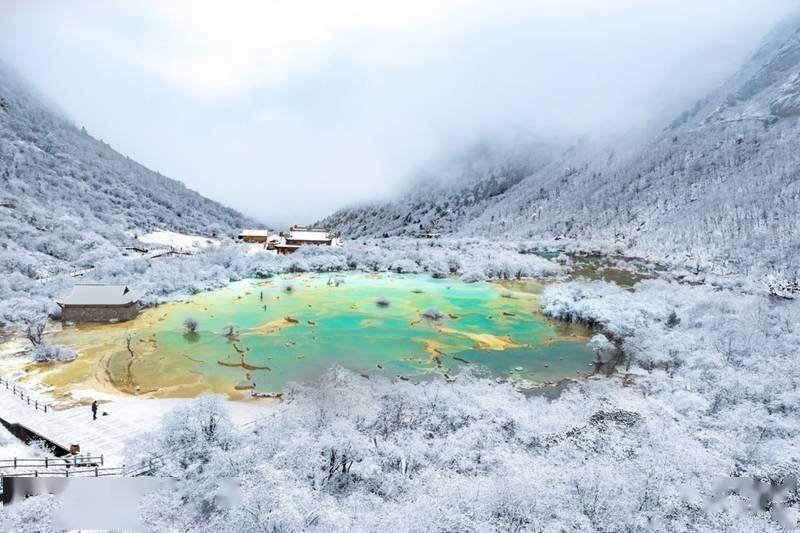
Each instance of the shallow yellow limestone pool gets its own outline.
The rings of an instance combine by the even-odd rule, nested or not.
[[[288,382],[312,379],[336,364],[367,375],[377,372],[410,379],[457,373],[462,366],[472,365],[491,375],[505,377],[524,384],[551,382],[586,370],[590,357],[584,331],[551,323],[536,312],[540,285],[531,282],[466,284],[457,280],[410,275],[349,273],[288,275],[265,280],[244,280],[222,289],[193,296],[191,301],[166,304],[143,311],[138,318],[127,323],[71,326],[54,335],[51,343],[67,345],[80,353],[76,362],[30,368],[45,385],[54,385],[56,395],[83,388],[160,397],[189,397],[204,392],[222,392],[233,398],[249,397],[251,388],[261,392],[279,392]],[[200,323],[196,334],[187,334],[182,323],[189,317]],[[436,321],[422,316],[425,310],[436,309],[443,316]],[[389,302],[378,306],[379,297]]]

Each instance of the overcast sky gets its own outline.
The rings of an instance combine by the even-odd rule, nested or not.
[[[244,213],[274,225],[311,222],[342,206],[395,195],[420,167],[481,140],[518,137],[551,139],[623,131],[676,112],[731,74],[757,44],[765,32],[797,5],[794,0],[505,0],[468,1],[428,0],[212,1],[121,0],[113,1],[0,0],[0,59],[12,65],[76,123],[130,157]]]

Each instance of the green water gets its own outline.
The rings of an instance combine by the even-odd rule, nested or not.
[[[544,319],[536,311],[540,285],[522,282],[503,285],[491,283],[466,284],[455,280],[412,275],[347,273],[343,274],[303,274],[282,276],[267,280],[244,280],[215,291],[198,294],[187,303],[166,304],[147,311],[136,320],[123,324],[69,328],[62,333],[61,342],[97,356],[102,353],[114,386],[128,392],[161,386],[179,396],[182,376],[196,388],[231,392],[236,384],[251,380],[257,392],[278,392],[289,382],[313,379],[335,364],[366,374],[382,373],[406,380],[456,375],[467,364],[493,376],[508,378],[524,386],[554,381],[585,372],[591,357],[583,330],[567,329]],[[136,356],[132,364],[123,340],[125,335],[133,334]],[[186,335],[183,321],[191,317],[199,323],[196,335]],[[434,308],[444,315],[439,321],[423,317],[423,311]],[[231,339],[222,334],[232,324],[238,334]],[[388,306],[377,305],[378,298],[386,299]]]

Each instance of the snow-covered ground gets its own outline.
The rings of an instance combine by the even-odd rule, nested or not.
[[[28,446],[12,434],[4,427],[0,425],[0,459],[26,458],[43,457],[45,452],[38,446]]]
[[[143,243],[157,245],[163,247],[172,248],[184,251],[197,251],[220,244],[219,239],[194,235],[190,235],[169,231],[161,230],[147,233],[136,238]]]

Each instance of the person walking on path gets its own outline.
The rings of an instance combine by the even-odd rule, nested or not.
[[[98,405],[96,400],[94,400],[91,405],[91,408],[93,416],[93,420],[96,420],[97,418]]]

